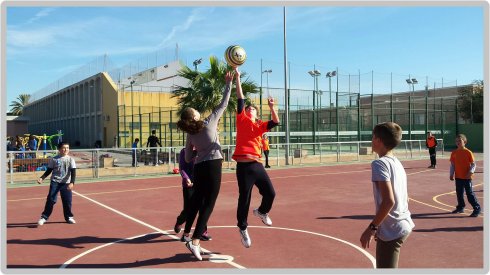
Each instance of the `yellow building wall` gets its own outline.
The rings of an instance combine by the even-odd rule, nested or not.
[[[103,129],[103,140],[104,144],[101,145],[104,147],[114,147],[116,146],[114,137],[118,136],[117,135],[117,123],[118,119],[117,115],[118,101],[117,85],[113,82],[111,77],[106,73],[104,71],[102,79],[102,95]]]
[[[129,87],[125,87],[125,90],[118,91],[117,86],[108,75],[104,74],[103,83],[103,106],[104,114],[110,117],[109,121],[104,121],[104,132],[107,136],[103,139],[108,143],[103,145],[109,147],[115,146],[113,137],[117,136],[119,140],[119,147],[130,148],[135,138],[140,138],[140,147],[145,147],[147,139],[152,130],[149,122],[156,123],[160,122],[160,129],[157,129],[157,135],[160,139],[163,146],[176,146],[182,142],[184,138],[184,133],[176,129],[176,122],[180,119],[177,113],[178,107],[178,99],[173,97],[171,93],[157,92],[137,91],[141,86],[132,87],[136,89],[131,92]],[[234,126],[235,122],[234,113],[230,122],[229,114],[226,114],[226,122],[222,119],[219,126],[220,130],[224,134],[219,136],[222,142],[227,144],[234,143],[234,140],[230,142],[230,136],[225,134],[232,123],[232,132],[236,131]],[[263,114],[262,118],[267,121],[270,117],[270,113],[266,98],[263,101]],[[131,131],[132,121],[137,126]],[[254,103],[259,107],[260,103],[257,99]],[[202,117],[206,117],[209,114],[203,114]],[[119,128],[116,122],[119,121]],[[228,127],[224,127],[225,122]],[[167,144],[163,143],[167,139]]]

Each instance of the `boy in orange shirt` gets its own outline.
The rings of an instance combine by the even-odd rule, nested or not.
[[[240,80],[240,74],[237,70],[235,73],[236,78],[237,108],[236,125],[237,129],[236,142],[236,148],[232,157],[237,163],[236,173],[238,182],[239,194],[237,210],[237,227],[238,225],[242,244],[248,249],[251,245],[251,240],[247,230],[248,225],[247,220],[251,199],[252,189],[255,184],[263,198],[258,208],[253,210],[253,214],[261,219],[264,224],[271,226],[272,222],[268,215],[273,203],[275,196],[275,191],[271,181],[264,167],[261,162],[261,138],[263,134],[279,124],[279,118],[274,108],[274,98],[268,97],[268,103],[271,113],[272,120],[268,121],[262,121],[257,118],[257,108],[250,104],[244,108],[245,102]]]
[[[470,217],[478,217],[481,211],[481,208],[475,195],[472,188],[472,176],[474,173],[476,166],[473,154],[470,150],[465,147],[467,140],[466,136],[462,134],[458,134],[456,137],[456,144],[458,148],[451,153],[450,162],[450,180],[452,181],[456,178],[456,191],[458,204],[452,213],[464,213],[465,204],[463,195],[465,191],[469,202],[473,207],[473,211]]]
[[[427,132],[426,146],[429,151],[430,158],[431,164],[428,168],[436,169],[436,149],[438,144],[437,140],[433,135],[431,131]]]

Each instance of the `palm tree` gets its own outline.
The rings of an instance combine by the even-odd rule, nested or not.
[[[177,75],[189,80],[189,87],[178,86],[173,92],[172,97],[178,97],[179,106],[178,111],[179,115],[185,107],[191,107],[202,113],[206,113],[210,112],[220,103],[225,85],[225,78],[226,72],[232,70],[232,67],[218,60],[216,56],[210,56],[210,68],[204,72],[199,72],[184,65]],[[241,78],[246,80],[242,82],[242,89],[245,96],[249,101],[248,94],[260,92],[257,86],[253,81],[249,81],[245,72],[241,72]],[[234,87],[231,92],[231,97],[226,112],[231,113],[236,112],[236,94]]]
[[[23,114],[24,105],[25,107],[29,102],[31,95],[27,94],[20,94],[16,99],[16,101],[12,101],[12,103],[8,106],[12,107],[10,111],[12,114],[17,115],[19,116]]]

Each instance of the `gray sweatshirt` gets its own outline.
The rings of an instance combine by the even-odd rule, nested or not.
[[[227,83],[224,92],[221,102],[204,121],[204,128],[198,133],[193,135],[187,134],[185,157],[186,162],[190,162],[192,158],[192,152],[194,146],[197,151],[197,156],[195,160],[195,164],[205,161],[219,159],[223,159],[221,152],[221,146],[219,140],[217,128],[219,120],[227,107],[231,91],[231,83]]]

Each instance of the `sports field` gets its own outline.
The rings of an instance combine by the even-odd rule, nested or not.
[[[235,219],[238,194],[236,178],[234,171],[224,172],[221,188],[214,211],[209,221],[209,230],[213,240],[200,243],[206,254],[201,262],[195,259],[173,231],[175,220],[182,207],[182,193],[179,175],[150,178],[129,177],[98,182],[79,183],[74,187],[73,210],[77,224],[68,224],[63,220],[61,201],[56,204],[52,216],[42,227],[36,225],[44,204],[49,185],[33,185],[7,189],[7,270],[58,268],[86,269],[90,268],[107,269],[133,268],[142,269],[270,269],[373,269],[375,265],[375,245],[364,251],[359,241],[361,234],[374,216],[370,162],[342,165],[279,168],[268,170],[276,191],[276,197],[270,216],[274,224],[269,228],[251,213],[253,208],[259,206],[260,194],[254,189],[249,217],[249,231],[252,241],[251,248],[244,248],[241,243]],[[484,228],[484,213],[478,218],[468,217],[472,210],[468,202],[465,214],[450,214],[456,203],[454,182],[449,181],[448,159],[438,159],[438,169],[427,169],[428,160],[403,160],[409,183],[410,210],[416,227],[401,250],[399,267],[409,269],[445,269],[449,272],[460,268],[480,270],[484,268]],[[483,160],[477,162],[477,170],[473,181],[475,193],[484,210]]]

